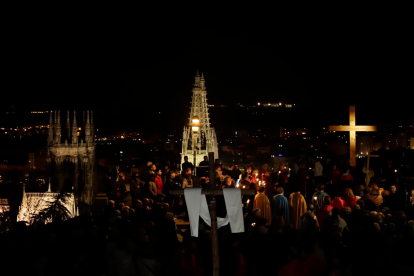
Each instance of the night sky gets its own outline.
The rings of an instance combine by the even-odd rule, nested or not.
[[[108,9],[104,12],[69,10],[55,13],[26,11],[13,14],[13,19],[4,26],[3,55],[4,81],[2,106],[12,104],[32,109],[53,108],[133,109],[138,108],[145,110],[156,109],[167,110],[172,106],[184,106],[189,104],[194,75],[197,68],[205,74],[209,104],[253,104],[257,102],[272,102],[283,101],[304,103],[319,106],[356,104],[360,106],[367,104],[374,111],[380,106],[407,104],[412,88],[413,62],[411,32],[404,16],[362,8],[355,10],[328,13],[312,13],[305,8],[300,11],[291,10],[288,14],[282,10],[263,7],[257,11],[224,8],[214,12],[202,8],[192,12],[181,7],[174,6],[154,9],[139,8],[134,12],[124,15]]]

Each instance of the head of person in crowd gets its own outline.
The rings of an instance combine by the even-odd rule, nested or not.
[[[283,195],[284,194],[284,190],[283,187],[278,187],[277,190],[277,194],[282,194]]]
[[[229,187],[234,187],[234,185],[231,177],[229,176],[225,176],[223,182],[222,186],[224,187],[231,188]]]
[[[257,208],[252,211],[252,215],[257,218],[259,218],[261,215],[261,210],[258,208]]]

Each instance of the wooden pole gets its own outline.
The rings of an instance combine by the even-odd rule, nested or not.
[[[356,132],[354,131],[350,131],[350,164],[352,167],[356,167]],[[355,106],[350,106],[349,109],[349,126],[354,126],[356,125],[355,116]]]
[[[213,193],[210,197],[210,210],[211,220],[212,242],[213,265],[213,276],[219,276],[220,267],[219,264],[219,254],[218,239],[217,216],[217,208],[215,196]],[[210,189],[213,190],[215,189],[214,168],[214,152],[209,152],[209,165],[210,171],[209,169],[210,179]]]

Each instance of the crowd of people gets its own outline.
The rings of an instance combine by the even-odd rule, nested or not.
[[[213,180],[207,176],[199,178],[194,177],[194,165],[186,159],[181,165],[167,163],[162,167],[149,161],[142,172],[134,172],[129,182],[116,167],[105,179],[105,187],[109,200],[107,206],[99,206],[67,221],[57,219],[49,224],[39,221],[29,227],[21,222],[17,223],[10,232],[0,236],[2,248],[0,260],[13,269],[13,275],[29,272],[38,275],[212,275],[211,229],[201,220],[197,239],[176,225],[177,219],[186,219],[185,197],[171,194],[170,190],[197,187],[209,187],[212,181],[216,187],[229,188],[253,189],[256,194],[242,197],[245,233],[232,233],[229,224],[218,229],[221,275],[368,275],[414,275],[414,241],[414,204],[408,200],[406,188],[398,181],[391,160],[381,176],[376,176],[371,168],[356,170],[346,165],[338,166],[333,163],[299,159],[291,164],[282,164],[274,171],[266,163],[257,168],[253,163],[241,168],[236,164],[223,165],[216,160]],[[218,217],[226,217],[224,198],[217,196]],[[210,160],[206,157],[198,166],[208,166]],[[404,172],[408,177],[413,172],[408,164]]]

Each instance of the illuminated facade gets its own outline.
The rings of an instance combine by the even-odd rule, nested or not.
[[[199,162],[203,161],[203,157],[208,155],[209,152],[214,152],[215,159],[218,159],[218,151],[216,134],[214,128],[210,127],[210,122],[207,102],[206,93],[205,80],[202,73],[201,77],[197,71],[193,88],[193,92],[189,120],[189,124],[191,123],[191,119],[195,116],[199,117],[201,125],[200,129],[197,135],[197,139],[196,162],[195,166],[198,166]],[[183,133],[181,163],[184,163],[184,156],[188,156],[190,162],[194,162],[194,141],[193,134],[190,126],[185,126]]]
[[[19,212],[17,217],[17,221],[23,221],[29,224],[33,224],[33,217],[41,212],[57,199],[59,193],[51,192],[50,185],[49,186],[49,190],[44,193],[25,193],[25,186],[23,186],[23,193],[22,202],[19,208]],[[71,218],[79,214],[75,205],[75,199],[73,194],[70,195],[72,196],[68,199],[66,204],[63,204],[69,212]],[[52,221],[45,221],[48,223]]]
[[[93,183],[95,152],[94,134],[93,111],[88,111],[83,113],[83,124],[77,124],[76,110],[73,113],[73,120],[71,124],[69,111],[67,112],[66,125],[62,133],[62,129],[60,111],[51,111],[50,116],[48,140],[48,156],[47,161],[51,172],[51,176],[55,185],[51,187],[54,192],[60,192],[63,188],[74,191],[76,207],[80,202],[92,205],[93,191]]]

